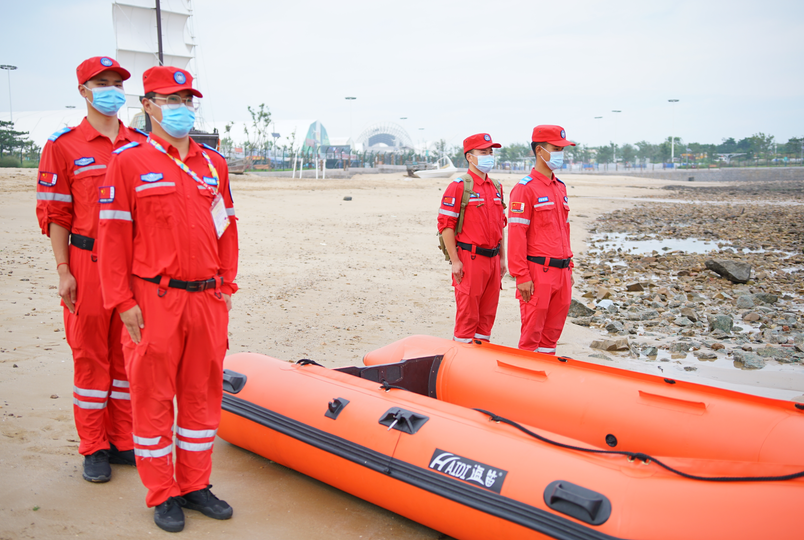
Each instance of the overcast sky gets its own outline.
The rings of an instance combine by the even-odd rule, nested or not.
[[[658,142],[670,135],[672,122],[670,98],[681,100],[675,106],[675,134],[688,142],[719,142],[726,137],[744,138],[758,132],[775,135],[779,143],[804,134],[804,3],[800,0],[732,1],[579,0],[562,2],[407,0],[402,2],[349,0],[327,2],[320,0],[193,0],[200,89],[205,94],[205,114],[216,122],[248,119],[247,105],[267,104],[276,119],[320,119],[331,136],[356,136],[364,127],[383,120],[403,124],[415,141],[445,139],[452,145],[473,133],[488,132],[501,143],[528,142],[534,124],[562,124],[571,140],[593,145],[645,141]],[[75,67],[88,56],[115,55],[111,0],[3,0],[0,39],[0,63],[19,66],[10,76],[14,111],[63,109],[66,105],[84,106],[76,91]],[[8,111],[8,73],[0,72],[0,111]],[[351,105],[343,97],[357,96]]]

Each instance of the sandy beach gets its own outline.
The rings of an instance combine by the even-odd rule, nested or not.
[[[233,176],[233,191],[240,233],[240,267],[230,326],[230,353],[252,351],[287,360],[310,358],[328,367],[360,364],[364,353],[415,333],[451,338],[455,306],[448,265],[437,248],[435,221],[440,196],[449,180],[410,179],[401,174],[357,175],[347,181]],[[81,479],[82,460],[72,416],[72,366],[56,290],[58,281],[48,239],[40,234],[35,217],[35,170],[0,169],[0,183],[6,196],[0,201],[0,217],[5,235],[0,251],[0,286],[4,299],[0,320],[0,435],[0,540],[22,538],[141,538],[167,534],[156,527],[144,502],[145,491],[134,468],[114,466],[110,483],[94,485]],[[210,538],[267,539],[444,538],[441,534],[219,440],[215,446],[212,480],[215,493],[235,507],[234,519],[220,523],[189,511],[184,535],[205,535]],[[612,176],[567,176],[571,209],[572,242],[576,256],[585,252],[589,226],[601,214],[641,204],[638,198],[665,198],[670,181]],[[704,371],[678,375],[687,379],[792,400],[804,391],[780,372]],[[557,348],[560,355],[635,369],[656,369],[631,359],[601,360],[589,346],[602,331],[568,323]],[[515,348],[519,337],[519,314],[514,279],[505,277],[492,342]],[[521,174],[499,176],[508,194]]]

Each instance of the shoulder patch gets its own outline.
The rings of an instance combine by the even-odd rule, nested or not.
[[[555,180],[559,182],[560,183],[564,184],[566,187],[566,184],[557,177],[555,177]]]
[[[514,213],[524,213],[525,209],[525,205],[524,202],[512,202],[511,205],[511,212]]]
[[[203,147],[216,153],[225,159],[225,156],[219,151],[215,148],[205,143],[201,143]]]
[[[38,184],[48,187],[52,187],[56,185],[57,179],[57,174],[49,172],[43,171],[38,172]]]
[[[99,203],[104,204],[110,203],[114,201],[115,193],[115,186],[100,186],[99,189]]]
[[[534,179],[530,178],[532,177],[526,176],[518,182],[519,184],[526,185]]]
[[[459,177],[453,180],[454,183],[461,183],[463,182],[463,178],[459,176]]]
[[[137,142],[131,142],[117,149],[112,152],[114,154],[119,154],[124,151],[137,146],[141,143]]]
[[[62,129],[57,131],[51,135],[48,139],[48,140],[53,141],[55,141],[60,137],[66,133],[70,132],[70,131],[75,128],[70,127],[66,127]]]
[[[149,134],[137,128],[132,128],[133,130],[134,131],[146,137],[146,139],[149,135]]]

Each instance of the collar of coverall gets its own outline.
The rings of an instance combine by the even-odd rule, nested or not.
[[[101,134],[91,125],[86,116],[84,118],[77,128],[85,138],[88,143],[99,137],[106,137]],[[129,132],[118,118],[119,126],[118,135],[115,141],[112,141],[113,144],[122,139],[123,140],[132,141],[129,137]]]
[[[475,184],[482,183],[488,180],[488,174],[486,174],[485,178],[482,178],[473,172],[469,168],[468,172],[473,179],[473,180]]]
[[[178,157],[179,153],[177,149],[165,140],[157,136],[152,131],[149,136],[152,139],[158,143],[169,153],[173,148],[175,155],[171,154],[174,157]],[[184,162],[193,157],[201,151],[201,149],[197,143],[190,137],[189,140],[189,149],[187,154],[183,160]]]
[[[556,177],[552,173],[550,178],[547,177],[533,168],[529,176],[535,180],[539,180],[546,185],[548,185],[555,182]]]

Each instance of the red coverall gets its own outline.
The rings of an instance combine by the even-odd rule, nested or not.
[[[222,391],[222,364],[228,344],[228,312],[223,294],[232,295],[237,289],[238,236],[225,159],[213,150],[201,147],[191,140],[184,164],[222,195],[231,224],[218,239],[210,212],[214,194],[185,173],[167,156],[146,142],[119,152],[110,163],[100,216],[101,275],[105,306],[124,312],[138,304],[143,314],[142,342],[134,344],[127,331],[123,333],[123,349],[130,381],[134,427],[134,447],[138,472],[148,491],[146,502],[150,508],[172,497],[208,487],[210,477],[212,448],[220,418]],[[190,291],[169,286],[169,279],[192,282],[216,279],[216,285],[206,290]],[[178,404],[175,470],[173,460],[174,395]],[[178,151],[164,140],[150,134],[171,156],[179,159]],[[216,181],[202,153],[210,158],[219,177]],[[162,277],[159,285],[139,278]]]
[[[456,318],[453,340],[468,343],[475,339],[489,341],[496,314],[501,286],[500,263],[499,255],[492,258],[474,254],[458,247],[458,254],[463,266],[464,276],[459,285],[453,280],[456,302]],[[471,198],[466,208],[461,234],[456,234],[456,241],[485,249],[494,249],[500,245],[506,220],[502,202],[503,192],[498,193],[490,180],[481,178],[469,171],[474,183],[473,190],[478,195]],[[441,233],[446,228],[456,229],[464,190],[463,181],[459,178],[450,183],[442,198],[438,218],[438,229]]]
[[[521,325],[520,349],[555,354],[557,342],[562,332],[571,301],[571,279],[572,261],[567,268],[550,267],[546,259],[571,259],[569,209],[566,186],[553,175],[550,179],[533,169],[529,175],[512,188],[509,211],[508,265],[510,274],[516,278],[517,285],[530,281],[534,283],[534,294],[528,303],[524,302],[518,290],[517,297],[520,301]],[[546,257],[545,264],[528,261],[528,257]]]
[[[99,251],[96,241],[91,252],[72,244],[69,248],[69,267],[77,283],[77,300],[72,314],[62,302],[67,342],[72,349],[74,364],[74,418],[80,441],[79,451],[83,456],[108,448],[111,441],[121,452],[133,449],[131,409],[128,380],[125,370],[121,346],[122,323],[116,312],[103,306],[97,262]],[[43,150],[38,175],[36,212],[42,232],[49,236],[49,225],[54,223],[77,235],[96,240],[98,224],[98,189],[103,183],[113,150],[131,142],[146,140],[143,135],[120,124],[117,139],[113,142],[95,130],[85,118],[78,127],[61,129],[50,137]]]

